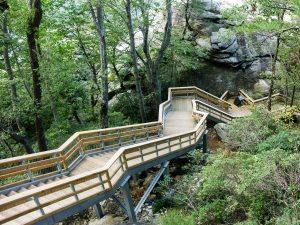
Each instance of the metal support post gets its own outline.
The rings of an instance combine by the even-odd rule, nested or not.
[[[205,130],[204,134],[203,135],[203,153],[208,153],[208,149],[207,145],[208,141],[208,130]]]
[[[134,223],[138,221],[137,220],[134,208],[133,201],[131,195],[129,186],[128,181],[127,181],[121,189],[124,199],[128,217],[130,222]]]
[[[100,203],[98,203],[93,206],[93,207],[97,216],[99,219],[103,217],[104,217],[104,213],[102,207]]]

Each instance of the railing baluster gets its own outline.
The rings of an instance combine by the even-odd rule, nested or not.
[[[122,159],[123,158],[119,157],[119,163],[121,164],[121,168],[124,173],[124,171],[123,164]]]
[[[120,128],[118,131],[118,137],[119,141],[117,142],[119,142],[119,146],[123,145],[122,144],[120,134]]]
[[[182,147],[182,136],[180,136],[179,138],[180,150]]]
[[[65,171],[66,170],[68,169],[66,162],[65,157],[65,155],[64,157],[63,152],[60,152],[60,156],[62,159],[62,163]]]
[[[33,196],[33,199],[36,204],[39,208],[40,211],[42,215],[45,215],[44,209],[42,208],[38,197],[37,196]]]
[[[74,196],[77,202],[79,200],[78,196],[76,192],[74,184],[70,183],[72,184],[69,185],[73,193],[75,193]]]
[[[81,141],[80,136],[78,136],[77,141],[78,144],[79,142],[79,153],[81,157],[84,155],[84,151],[83,150]]]
[[[124,161],[125,169],[128,169],[128,164],[127,159],[125,153],[123,153],[122,156]]]
[[[108,170],[106,170],[105,173],[106,174],[109,186],[109,189],[113,188],[112,187],[111,179],[109,175]]]
[[[139,151],[141,156],[142,162],[144,162],[144,159],[141,147],[139,147]]]
[[[133,141],[135,144],[137,139],[136,132],[137,129],[136,129],[132,132],[134,132],[134,136],[133,139],[134,137]]]
[[[100,174],[98,174],[98,178],[101,184],[102,189],[105,190],[105,187],[103,182],[102,175]]]

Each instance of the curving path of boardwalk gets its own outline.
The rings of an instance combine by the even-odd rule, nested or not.
[[[136,221],[136,214],[159,179],[167,171],[168,162],[194,149],[200,144],[206,149],[206,122],[207,118],[220,122],[228,122],[237,117],[245,116],[250,114],[250,107],[237,108],[229,101],[225,101],[225,95],[220,98],[195,87],[169,88],[168,100],[160,105],[159,118],[157,122],[90,131],[77,132],[56,150],[0,160],[0,224],[53,224],[60,221],[69,216],[91,206],[95,206],[96,211],[101,214],[100,202],[112,196],[116,200],[115,192],[120,188],[124,196],[125,202],[120,205],[128,215],[130,220]],[[157,165],[161,165],[160,170],[138,205],[134,208],[130,194],[128,183],[130,176]],[[249,96],[244,96],[249,100],[249,105],[256,104]]]

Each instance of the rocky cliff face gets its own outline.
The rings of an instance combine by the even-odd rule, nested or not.
[[[270,71],[271,67],[271,57],[274,53],[273,46],[275,41],[266,41],[265,34],[259,34],[247,35],[243,33],[236,33],[231,30],[233,24],[228,22],[222,17],[221,12],[222,10],[230,7],[243,4],[244,0],[237,0],[233,1],[225,0],[203,0],[198,2],[202,5],[202,10],[192,12],[191,22],[190,22],[193,27],[194,31],[186,35],[186,38],[191,39],[192,36],[196,42],[200,47],[205,48],[209,51],[211,61],[217,63],[243,70],[250,76],[257,77],[260,72],[265,71]]]

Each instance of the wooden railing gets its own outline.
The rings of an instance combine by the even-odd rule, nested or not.
[[[190,86],[192,87],[187,87],[171,88],[172,95],[175,96],[183,96],[194,95],[196,99],[198,97],[208,101],[209,102],[223,109],[224,110],[228,110],[231,106],[231,104],[229,102],[225,101],[222,99],[205,91],[194,86]]]
[[[122,146],[145,140],[149,140],[151,137],[158,136],[162,133],[162,124],[159,122],[155,122],[151,123],[141,124],[113,128],[79,132],[76,133],[72,136],[61,146],[55,150],[27,155],[0,160],[0,190],[25,183],[65,172],[86,155],[94,152],[113,149]]]
[[[202,102],[198,100],[192,100],[193,104],[198,112],[205,112],[209,114],[213,117],[217,119],[226,123],[227,123],[233,120],[233,119],[237,117],[235,117],[228,113],[208,104],[204,102]]]
[[[267,97],[263,97],[258,99],[255,99],[255,100],[251,97],[243,90],[239,90],[239,94],[243,96],[248,104],[256,104],[264,102],[268,100],[268,95]],[[276,100],[277,99],[281,101],[284,101],[284,97],[285,98],[282,94],[278,93],[272,95],[272,98]]]
[[[195,102],[193,102],[193,115],[199,114],[197,117],[197,126],[191,131],[182,133],[128,146],[126,147],[121,147],[107,163],[104,167],[78,175],[70,177],[21,193],[16,194],[10,197],[4,198],[0,203],[0,210],[5,216],[0,216],[0,223],[4,223],[31,213],[36,212],[39,214],[34,219],[30,218],[30,223],[36,222],[52,214],[62,211],[62,210],[90,199],[112,189],[123,176],[125,172],[145,163],[152,161],[181,150],[195,145],[199,140],[203,134],[206,128],[206,121],[208,114],[199,111],[196,108]],[[169,103],[164,102],[161,107],[160,117],[163,121],[165,110],[169,110]],[[168,102],[172,98],[173,90],[170,90]],[[22,211],[16,209],[21,205],[25,206]],[[155,126],[161,123],[152,123],[151,126]],[[27,217],[23,219],[29,219]]]

